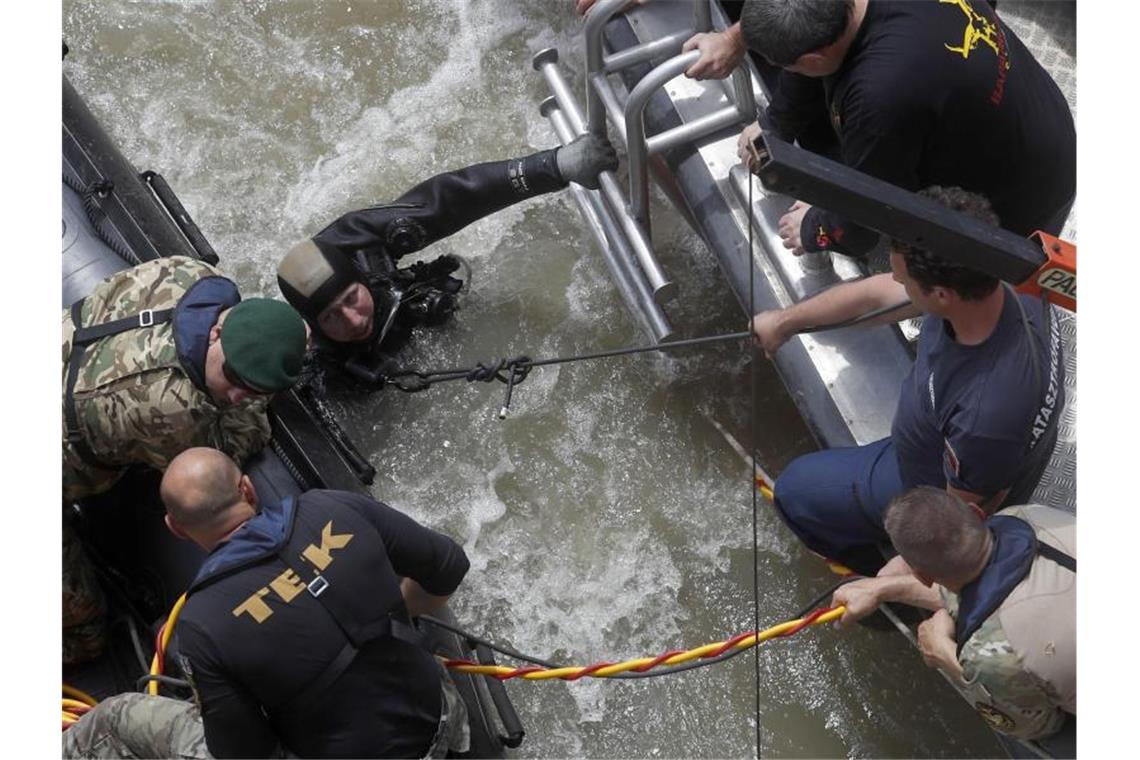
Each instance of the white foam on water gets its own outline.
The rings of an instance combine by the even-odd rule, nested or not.
[[[509,14],[496,14],[492,2],[454,4],[447,8],[455,12],[455,23],[440,40],[440,49],[446,50],[446,59],[435,68],[427,82],[400,89],[384,104],[366,109],[355,124],[351,125],[338,141],[333,154],[322,156],[288,193],[285,204],[286,215],[318,223],[359,195],[360,186],[359,167],[375,167],[380,177],[402,174],[392,167],[424,166],[426,157],[434,159],[440,126],[460,119],[468,106],[462,94],[482,86],[482,61],[485,51],[494,49],[505,38],[521,29],[521,23]],[[414,5],[415,11],[429,16],[440,12],[432,2]]]

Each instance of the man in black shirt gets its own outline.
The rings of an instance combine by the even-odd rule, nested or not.
[[[1022,43],[984,0],[746,0],[739,25],[747,46],[784,70],[767,117],[778,137],[792,141],[812,119],[811,79],[819,81],[844,164],[912,191],[931,185],[956,186],[988,197],[1006,229],[1025,236],[1037,230],[1059,234],[1075,196],[1075,131],[1070,110],[1059,88]],[[828,249],[853,256],[866,254],[879,236],[832,212],[796,202],[778,225],[785,245],[797,253]],[[746,144],[760,133],[755,124],[741,136],[740,157],[748,163]]]
[[[195,690],[209,751],[214,757],[266,757],[284,750],[304,757],[414,757],[467,748],[465,709],[450,680],[431,653],[421,646],[410,618],[439,608],[459,585],[470,564],[456,542],[371,499],[348,492],[314,490],[278,504],[260,504],[252,483],[227,456],[213,449],[194,448],[173,459],[160,486],[170,529],[210,552],[191,588],[176,629],[178,658]]]
[[[311,325],[316,348],[311,365],[324,378],[365,391],[382,387],[393,367],[392,355],[406,343],[414,326],[441,324],[455,310],[462,281],[452,275],[461,267],[458,259],[449,255],[399,268],[397,260],[451,235],[475,221],[524,200],[566,188],[571,181],[596,190],[600,172],[617,168],[615,149],[604,139],[586,135],[565,146],[510,160],[479,164],[430,177],[392,202],[346,213],[309,239],[294,246],[278,265],[278,282],[285,298]]]

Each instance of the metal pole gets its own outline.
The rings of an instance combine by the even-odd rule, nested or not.
[[[602,35],[605,25],[611,17],[622,10],[629,0],[600,0],[587,14],[584,31],[586,47],[586,69],[585,76],[587,83],[591,82],[595,74],[604,72],[604,55]],[[606,117],[600,98],[593,88],[587,86],[587,114],[590,133],[599,136],[606,136]]]
[[[652,293],[652,302],[662,304],[675,297],[677,290],[676,284],[668,280],[654,254],[647,232],[631,217],[625,205],[623,192],[612,171],[603,171],[599,176],[603,198],[613,217],[617,219],[626,235]],[[534,60],[548,82],[552,82],[551,88],[560,107],[571,125],[583,124],[579,107],[570,94],[560,70],[555,62],[556,57],[543,50]],[[564,99],[559,97],[558,92],[563,92]]]
[[[729,105],[721,109],[648,138],[646,142],[647,154],[653,155],[681,144],[692,142],[704,136],[740,122],[740,116],[735,105]]]
[[[630,66],[659,57],[671,57],[681,52],[682,44],[693,35],[693,31],[689,30],[673,33],[647,43],[639,44],[618,52],[603,57],[604,65],[604,73],[615,73]]]
[[[623,232],[601,200],[597,191],[590,191],[572,183],[570,188],[600,247],[618,290],[630,311],[637,317],[653,340],[658,343],[669,340],[673,337],[673,329],[667,317],[653,298],[653,294],[640,271],[633,262],[633,254]],[[565,145],[576,137],[569,120],[554,98],[543,101],[540,110],[550,121],[560,141]]]
[[[532,66],[543,75],[563,115],[567,119],[572,130],[575,135],[586,133],[585,124],[575,98],[558,68],[559,55],[556,48],[548,48],[540,51],[532,58]]]
[[[647,150],[643,114],[649,100],[661,86],[681,73],[698,60],[701,54],[699,50],[694,50],[671,59],[652,70],[635,86],[626,103],[625,116],[630,186],[629,201],[630,213],[638,223],[642,225],[647,236],[650,232],[648,206]]]
[[[624,110],[611,84],[604,74],[597,74],[588,86],[592,85],[591,90],[597,94],[602,103],[604,109],[608,115],[610,121],[615,127],[623,144],[628,145],[624,116]]]

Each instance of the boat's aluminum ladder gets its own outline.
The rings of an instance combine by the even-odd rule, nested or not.
[[[729,105],[653,136],[646,135],[644,112],[654,92],[699,60],[699,50],[680,54],[681,45],[695,33],[713,30],[711,3],[707,0],[693,3],[693,27],[608,55],[603,50],[603,31],[607,22],[628,5],[628,0],[602,0],[590,10],[585,25],[587,100],[586,120],[558,65],[557,49],[545,49],[534,56],[533,65],[545,77],[553,96],[542,103],[541,113],[548,118],[563,145],[582,134],[607,135],[607,118],[625,144],[628,156],[629,178],[628,203],[613,172],[602,172],[599,190],[589,190],[573,184],[572,192],[601,249],[623,300],[656,342],[668,341],[675,333],[662,307],[677,295],[677,285],[666,276],[653,249],[650,224],[648,172],[651,157],[676,146],[690,144],[727,127],[747,124],[755,119],[756,110],[752,77],[744,67],[738,67],[726,84]],[[647,73],[622,102],[608,77],[631,66],[672,54],[670,58]]]

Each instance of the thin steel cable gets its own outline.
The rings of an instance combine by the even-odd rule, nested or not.
[[[750,366],[750,400],[749,407],[751,414],[751,461],[752,465],[749,481],[751,494],[753,550],[752,555],[753,605],[754,630],[759,632],[758,534],[758,504],[757,495],[758,489],[755,476],[757,469],[757,460],[756,456],[757,438],[756,411],[754,407],[756,396],[756,353],[755,346],[750,344],[752,359]],[[748,328],[751,333],[751,321],[755,313],[754,254],[754,227],[752,219],[753,207],[753,177],[749,169],[748,182],[748,206],[746,212],[746,217],[748,228],[748,256],[749,296]],[[759,647],[754,647],[755,705],[755,724],[756,758],[760,759],[761,735],[761,715]]]

